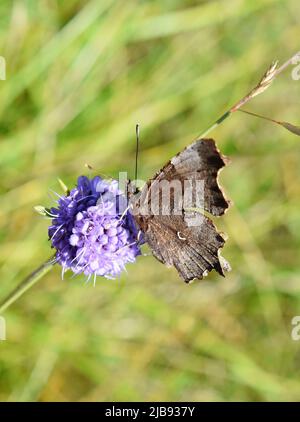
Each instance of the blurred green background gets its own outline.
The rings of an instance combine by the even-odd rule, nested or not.
[[[224,279],[212,273],[205,281],[186,286],[174,271],[166,268],[150,256],[141,257],[119,281],[98,280],[98,285],[84,284],[84,277],[61,279],[60,267],[55,268],[5,313],[7,324],[7,341],[0,342],[0,400],[32,401],[171,400],[187,401],[200,400],[300,400],[300,343],[291,339],[291,317],[300,314],[300,195],[299,138],[267,122],[237,113],[212,133],[223,153],[231,157],[232,163],[221,174],[222,184],[235,205],[216,223],[230,237],[222,253],[231,263],[233,271]],[[51,205],[50,189],[58,191],[58,175],[71,187],[79,174],[89,174],[85,162],[102,174],[117,176],[119,170],[133,172],[135,144],[134,126],[138,121],[141,125],[140,178],[147,179],[178,151],[188,144],[256,83],[273,59],[284,61],[300,49],[300,4],[298,0],[236,0],[226,1],[166,0],[14,1],[2,0],[0,6],[0,54],[7,60],[7,80],[0,82],[0,253],[1,275],[0,299],[4,298],[23,278],[51,254],[47,236],[47,221],[33,212],[33,205]],[[293,80],[289,68],[279,77],[268,91],[251,102],[246,109],[299,124],[300,82]]]

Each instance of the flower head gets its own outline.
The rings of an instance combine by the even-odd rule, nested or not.
[[[56,250],[56,260],[66,269],[71,269],[75,274],[83,273],[88,276],[96,275],[113,278],[119,275],[124,269],[126,263],[135,261],[136,256],[140,254],[138,231],[132,215],[126,207],[126,199],[119,190],[117,181],[108,182],[97,176],[92,179],[82,176],[78,178],[77,186],[65,196],[59,197],[57,207],[50,209],[49,213],[53,218],[52,223],[48,231],[52,245]]]

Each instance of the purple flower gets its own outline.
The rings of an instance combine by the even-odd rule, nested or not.
[[[141,255],[140,246],[141,242],[138,237],[138,230],[135,224],[133,217],[127,207],[126,199],[119,190],[117,181],[108,182],[97,176],[90,180],[85,175],[78,178],[77,186],[67,195],[59,198],[57,208],[49,209],[49,215],[54,217],[48,231],[52,245],[56,250],[56,261],[63,266],[63,271],[70,268],[75,274],[84,273],[89,279],[91,275],[113,278],[119,275],[125,268],[125,264],[135,261],[137,255]]]

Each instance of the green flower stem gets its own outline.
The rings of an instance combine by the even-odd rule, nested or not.
[[[27,277],[0,303],[0,314],[1,314],[20,297],[29,289],[35,284],[46,274],[51,270],[55,263],[55,255],[46,261],[39,267]]]
[[[223,114],[220,118],[216,120],[214,124],[208,128],[205,132],[201,133],[197,138],[203,138],[205,137],[213,130],[218,126],[227,118],[231,115],[232,111],[230,110],[229,110]]]

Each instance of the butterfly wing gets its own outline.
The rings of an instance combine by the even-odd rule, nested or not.
[[[184,187],[184,181],[194,182],[198,181],[202,182],[201,208],[210,213],[217,216],[221,215],[225,212],[229,205],[220,188],[217,181],[218,172],[226,163],[225,158],[221,156],[212,139],[199,139],[178,154],[159,171],[143,188],[133,207],[136,221],[143,233],[145,240],[149,245],[154,256],[160,261],[168,266],[174,266],[182,278],[187,282],[196,278],[200,279],[210,271],[214,269],[223,275],[223,271],[219,255],[219,249],[223,247],[225,240],[217,231],[211,220],[203,214],[193,210],[194,207],[199,207],[199,198],[194,196],[190,198],[188,210],[185,206],[184,201],[172,193],[170,200],[170,211],[167,215],[162,212],[163,208],[159,207],[159,212],[153,212],[153,202],[157,211],[157,204],[162,198],[160,194],[151,197],[154,187],[163,181],[173,182],[178,180]]]
[[[213,139],[201,139],[196,141],[187,147],[170,160],[154,177],[150,182],[154,180],[158,181],[165,180],[179,180],[181,181],[188,180],[192,182],[199,181],[203,183],[204,187],[203,201],[200,201],[204,210],[215,216],[223,215],[229,206],[229,201],[225,199],[224,195],[218,184],[218,173],[227,163],[228,159],[220,154]],[[195,197],[191,206],[197,206]]]
[[[148,229],[145,233],[145,237],[151,249],[154,256],[160,261],[169,267],[174,266],[177,270],[179,274],[187,283],[195,279],[200,279],[214,268],[219,274],[223,275],[223,270],[219,260],[218,250],[223,247],[225,242],[222,236],[216,230],[212,222],[205,215],[198,214],[197,217],[202,220],[198,226],[188,227],[182,216],[162,216],[158,218],[153,217],[148,223]]]

